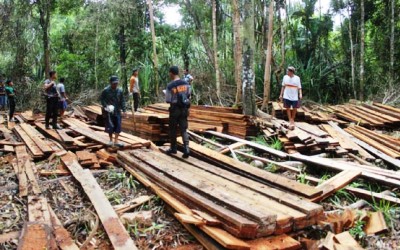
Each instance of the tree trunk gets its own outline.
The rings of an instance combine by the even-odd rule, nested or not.
[[[219,102],[220,100],[221,89],[220,82],[219,64],[218,61],[218,52],[217,33],[217,29],[216,10],[217,12],[216,4],[216,0],[212,0],[212,21],[213,41],[213,46],[214,66],[215,71],[216,91]]]
[[[234,45],[234,53],[235,71],[234,73],[236,85],[236,91],[235,106],[237,106],[240,102],[242,98],[242,46],[240,34],[240,16],[239,5],[238,0],[232,0],[233,16],[233,23]]]
[[[274,4],[274,0],[270,0],[269,9],[268,16],[269,14],[268,24],[267,51],[265,68],[264,81],[264,95],[263,99],[262,110],[263,110],[268,107],[268,103],[270,99],[270,95],[271,75],[271,62],[272,56],[273,34],[273,18],[274,14],[273,12]]]
[[[121,75],[121,81],[122,87],[126,92],[128,91],[127,80],[126,58],[127,57],[126,52],[126,44],[125,29],[124,25],[120,25],[119,34],[120,55],[120,59]]]
[[[244,3],[243,8],[244,20],[242,29],[243,53],[243,78],[242,82],[243,94],[243,111],[245,115],[255,115],[256,111],[255,94],[255,71],[254,58],[255,46],[254,23],[254,0],[242,0]]]
[[[364,75],[365,75],[364,68],[364,59],[365,39],[365,13],[364,0],[361,0],[361,27],[360,48],[360,94],[360,98],[359,98],[362,102],[364,99],[364,86],[365,82]]]
[[[97,72],[98,64],[98,54],[99,32],[99,23],[100,7],[98,4],[96,15],[96,28],[95,41],[94,58],[94,64],[95,82],[95,90],[98,90],[99,81],[98,80],[98,70]]]
[[[351,81],[353,92],[353,96],[356,100],[357,96],[357,93],[355,85],[355,64],[354,47],[352,33],[352,28],[351,15],[350,6],[348,6],[349,24],[349,34],[350,44],[351,62]]]
[[[391,27],[390,46],[390,84],[394,84],[394,54],[395,32],[395,0],[391,0]]]
[[[49,32],[50,19],[51,15],[51,0],[38,0],[37,2],[40,16],[39,18],[39,22],[42,29],[42,40],[43,46],[44,64],[45,74],[46,78],[49,78],[50,66],[50,51],[49,36],[48,32]]]
[[[150,22],[152,38],[153,48],[153,57],[154,71],[155,81],[156,95],[158,98],[159,94],[159,89],[158,70],[158,60],[156,46],[156,37],[154,23],[154,16],[153,9],[152,0],[147,0],[148,6],[149,6]]]

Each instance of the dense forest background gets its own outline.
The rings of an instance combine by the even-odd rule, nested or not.
[[[172,65],[189,68],[194,78],[195,102],[201,104],[221,104],[226,105],[241,104],[247,78],[254,79],[251,87],[256,99],[267,101],[279,97],[280,82],[288,65],[294,65],[302,80],[304,96],[307,100],[324,103],[339,103],[353,98],[397,102],[400,96],[398,84],[400,36],[400,0],[233,0],[168,0],[162,1],[136,0],[1,0],[0,5],[1,18],[0,23],[0,71],[4,78],[12,78],[20,94],[19,104],[32,107],[40,105],[40,88],[49,68],[57,70],[60,77],[65,77],[67,90],[78,102],[95,97],[102,88],[107,85],[109,76],[115,74],[119,76],[124,89],[133,68],[141,67],[140,76],[143,104],[162,100],[162,91],[168,81],[168,68]],[[164,20],[163,5],[178,4],[182,21],[181,25],[169,25]],[[328,12],[321,10],[326,4],[330,4]]]

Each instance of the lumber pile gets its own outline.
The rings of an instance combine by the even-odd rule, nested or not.
[[[118,151],[118,160],[124,165],[134,167],[158,185],[163,187],[172,194],[179,194],[179,198],[189,206],[197,207],[221,221],[222,228],[238,238],[253,238],[272,234],[289,232],[297,228],[302,228],[314,224],[316,220],[322,211],[322,207],[306,200],[295,194],[296,192],[308,197],[313,197],[321,192],[310,187],[264,171],[253,171],[252,167],[246,164],[237,162],[231,162],[229,157],[216,157],[209,153],[206,158],[213,161],[213,165],[193,158],[188,160],[181,160],[177,158],[172,158],[159,152],[148,150],[136,150],[132,151]],[[254,180],[247,178],[240,174],[235,173],[239,169],[262,179],[264,183],[260,183]],[[286,192],[276,189],[276,185],[290,189],[292,192]],[[200,146],[195,146],[195,152],[208,149]],[[217,162],[222,166],[215,167]]]
[[[242,114],[242,110],[235,108],[207,106],[200,106],[192,105],[190,110],[189,121],[189,129],[192,131],[198,131],[213,130],[244,138],[248,136],[253,136],[257,135],[258,131],[257,127],[254,123],[252,117],[247,116]],[[157,113],[168,114],[169,104],[159,104],[151,104],[144,109],[148,112],[152,112]]]

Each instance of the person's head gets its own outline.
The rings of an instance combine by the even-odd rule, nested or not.
[[[6,82],[7,86],[13,86],[13,84],[12,80],[7,80]]]
[[[110,84],[112,89],[116,89],[118,87],[119,81],[118,77],[116,76],[111,76],[110,79]]]
[[[185,75],[189,74],[189,70],[187,69],[185,69],[184,72]]]
[[[50,71],[49,73],[49,77],[54,80],[57,79],[57,72],[55,71]]]
[[[60,83],[65,83],[65,78],[61,77],[63,78],[60,78]]]
[[[287,75],[291,77],[293,77],[295,73],[295,68],[293,66],[289,66],[287,69]]]
[[[179,70],[178,66],[172,66],[171,68],[170,66],[169,72],[169,76],[171,80],[175,79],[178,75],[179,77]]]
[[[138,68],[134,68],[136,69],[133,69],[132,74],[133,76],[137,77],[139,73],[139,69]]]

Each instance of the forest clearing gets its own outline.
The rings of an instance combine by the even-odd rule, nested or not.
[[[276,249],[400,249],[400,88],[396,85],[399,78],[400,4],[399,0],[209,0],[205,1],[183,0],[0,0],[0,29],[3,39],[0,48],[0,249],[134,249],[246,249],[253,250]]]

